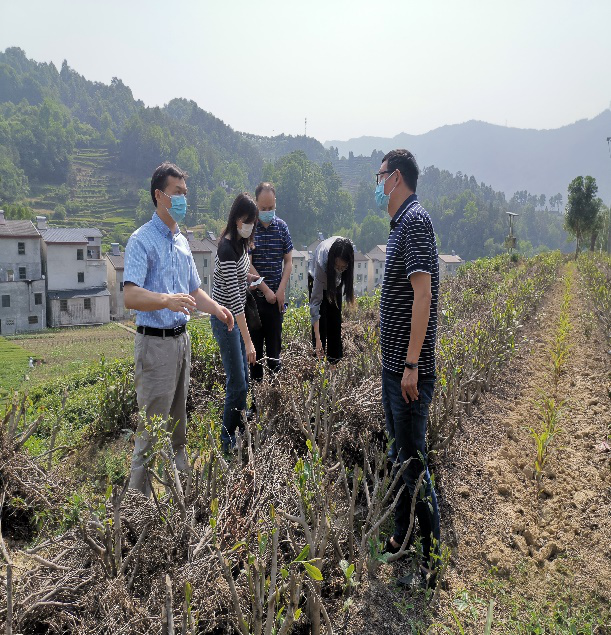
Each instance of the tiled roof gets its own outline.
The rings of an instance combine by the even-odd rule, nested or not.
[[[440,254],[439,253],[438,258],[444,262],[449,264],[452,263],[462,263],[463,261],[459,256],[453,255],[446,255]]]
[[[50,228],[45,230],[41,230],[42,239],[47,243],[88,243],[88,237],[100,238],[102,235],[98,229],[94,228]]]
[[[107,253],[106,256],[113,266],[115,270],[119,270],[124,269],[124,254],[122,253],[119,255],[114,255],[111,253]]]
[[[110,296],[110,293],[106,287],[94,287],[96,288],[91,288],[75,290],[71,290],[47,291],[47,297],[52,300],[63,299],[70,299],[80,297],[88,298],[93,297],[97,297]]]
[[[191,239],[189,243],[190,248],[193,253],[200,253],[211,252],[216,251],[217,247],[215,243],[209,239],[203,239],[205,240]]]
[[[370,258],[359,251],[357,249],[354,253],[354,260],[357,261],[365,261],[370,260]]]
[[[40,235],[31,221],[27,220],[6,220],[0,224],[0,237],[29,237],[38,238]]]
[[[302,251],[293,249],[292,254],[292,258],[300,258],[309,259],[309,253],[306,251]]]

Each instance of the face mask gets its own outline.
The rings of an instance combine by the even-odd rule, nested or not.
[[[392,174],[382,182],[377,185],[375,189],[375,200],[377,205],[380,210],[384,212],[388,212],[388,208],[390,197],[397,185],[395,185],[389,194],[385,194],[384,191],[386,181]]]
[[[260,211],[259,214],[259,220],[263,223],[267,224],[272,222],[275,219],[276,209],[269,211]]]
[[[241,228],[238,228],[238,232],[239,234],[242,238],[246,238],[250,237],[254,227],[254,223],[250,223],[250,224],[243,223]]]
[[[187,207],[187,201],[186,196],[182,194],[178,195],[168,195],[164,192],[162,192],[165,196],[171,200],[171,207],[169,208],[166,207],[167,211],[175,222],[180,223],[184,221],[186,215]]]

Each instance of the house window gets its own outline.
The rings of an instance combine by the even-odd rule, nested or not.
[[[119,283],[119,287],[121,293],[122,292],[124,288],[124,283],[122,281]]]
[[[65,312],[69,311],[68,310],[68,303],[67,299],[61,299],[60,302],[60,311]]]
[[[34,315],[35,316],[29,316],[28,318],[28,322],[30,325],[37,324],[38,324],[38,316]]]
[[[364,279],[366,282],[368,278],[367,274],[365,274]]]
[[[9,269],[8,271],[7,269],[7,281],[10,282],[14,281],[14,271]]]
[[[77,249],[77,260],[84,260],[84,250],[82,249]]]
[[[208,277],[206,276],[204,276],[203,281],[204,285],[207,285],[208,283]]]
[[[207,268],[208,266],[208,262],[207,258],[204,258],[203,264],[204,268]]]
[[[85,298],[84,301],[84,309],[87,310],[91,310],[91,299],[89,298]]]
[[[35,305],[42,305],[42,293],[35,293]]]
[[[299,276],[299,280],[303,280],[304,275],[302,274],[304,273],[300,273]]]
[[[360,282],[362,279],[362,274],[358,274],[357,277],[357,282]]]
[[[359,261],[358,266],[359,270],[361,268],[361,264]]]
[[[18,242],[18,254],[21,255],[25,255],[25,243],[23,242]]]
[[[19,267],[19,279],[21,280],[25,280],[26,278],[26,267]]]
[[[2,295],[2,307],[5,308],[9,308],[10,306],[10,295]]]
[[[79,283],[84,283],[84,272],[78,272],[77,276],[79,277],[77,279]]]
[[[87,239],[89,243],[93,243],[95,240],[95,238],[93,237],[87,237]]]

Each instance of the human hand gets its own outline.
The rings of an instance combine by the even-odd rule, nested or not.
[[[196,309],[196,301],[190,294],[182,293],[175,294],[166,294],[166,307],[172,311],[182,313],[189,316],[191,312]]]
[[[284,306],[285,304],[285,292],[283,289],[279,288],[275,295],[278,306],[278,308],[279,312],[283,313],[285,310]]]
[[[417,387],[418,379],[418,369],[411,369],[405,368],[403,374],[401,382],[401,390],[403,398],[408,404],[412,401],[416,401],[419,395]]]
[[[273,304],[276,302],[276,294],[268,287],[266,291],[264,291],[264,294],[266,299],[268,303]]]
[[[230,310],[225,307],[221,305],[217,304],[217,309],[215,315],[218,319],[227,325],[229,331],[233,330],[234,323],[234,319],[232,314]]]
[[[324,350],[320,339],[316,339],[316,341],[315,352],[318,358],[320,359],[324,358]]]
[[[249,364],[255,364],[256,362],[256,353],[254,345],[251,340],[249,343],[245,343],[245,348],[246,352],[247,360]]]

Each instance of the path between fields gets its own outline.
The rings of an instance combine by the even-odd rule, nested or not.
[[[544,601],[556,592],[568,592],[573,597],[597,598],[611,603],[611,524],[610,453],[603,450],[611,415],[609,392],[610,359],[600,326],[588,316],[590,309],[577,273],[569,266],[561,271],[573,279],[570,313],[572,346],[558,393],[566,402],[560,425],[562,432],[550,443],[548,464],[544,472],[542,497],[537,499],[533,472],[536,448],[527,427],[538,427],[535,401],[543,394],[552,395],[552,374],[549,351],[556,330],[564,291],[564,282],[560,276],[525,331],[525,338],[514,358],[482,400],[473,416],[469,417],[438,468],[443,538],[452,547],[452,557],[440,603],[447,607],[462,588],[476,593],[480,582],[490,577],[491,567],[497,567],[497,577],[512,577],[511,592],[525,601]]]

